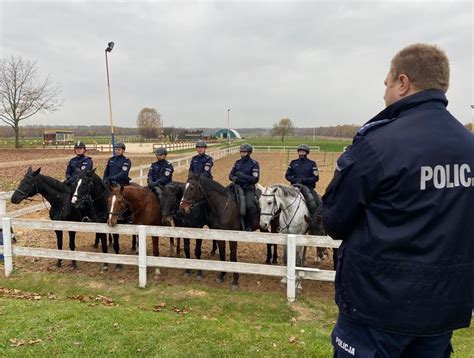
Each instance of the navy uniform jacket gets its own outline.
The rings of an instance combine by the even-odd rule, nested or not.
[[[174,169],[172,165],[169,161],[165,160],[161,160],[153,163],[150,168],[148,174],[148,185],[151,187],[158,185],[164,186],[172,181],[172,176]]]
[[[253,187],[259,180],[259,171],[260,173],[259,163],[255,160],[247,156],[243,159],[237,160],[234,165],[229,175],[229,180],[233,181],[235,184],[240,185],[244,187]]]
[[[114,182],[121,185],[128,185],[130,181],[128,175],[131,168],[131,161],[126,157],[122,155],[118,156],[114,156],[109,158],[104,174],[103,179],[109,183]]]
[[[202,175],[210,179],[214,179],[211,173],[211,169],[213,165],[213,158],[210,156],[206,154],[202,155],[195,155],[191,160],[191,162],[189,170],[189,174]]]
[[[388,107],[360,129],[352,144],[338,160],[335,175],[324,196],[323,222],[327,233],[335,239],[343,240],[340,250],[336,278],[336,300],[341,314],[351,321],[394,332],[412,335],[434,335],[469,326],[473,304],[474,282],[474,226],[472,220],[474,205],[474,137],[446,110],[447,100],[444,94],[437,90],[426,90],[402,99]]]
[[[286,172],[285,177],[291,184],[302,184],[309,187],[314,189],[319,178],[319,174],[316,162],[305,157],[306,158],[292,160]]]
[[[93,166],[93,162],[91,158],[87,156],[84,155],[80,156],[76,156],[72,158],[69,162],[67,166],[65,175],[67,183],[71,183],[75,181],[80,171],[87,170],[92,170]]]

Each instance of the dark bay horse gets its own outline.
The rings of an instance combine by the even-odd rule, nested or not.
[[[108,215],[107,222],[109,226],[115,226],[120,218],[128,211],[131,219],[131,223],[137,225],[147,225],[158,226],[162,225],[161,207],[160,202],[157,196],[154,192],[149,191],[147,187],[131,186],[113,187],[108,199]],[[152,236],[153,256],[159,256],[159,237]],[[174,239],[170,237],[170,249],[168,255],[174,256]],[[156,275],[161,274],[158,267],[155,272]]]
[[[163,225],[193,228],[201,228],[207,224],[207,214],[203,204],[195,204],[188,215],[183,215],[179,210],[179,205],[183,195],[186,183],[178,182],[173,182],[163,187],[162,198],[162,219]],[[202,249],[202,239],[196,239],[195,252],[196,259],[201,259]],[[184,250],[186,258],[190,258],[190,238],[184,238]],[[201,280],[203,275],[202,270],[197,270],[196,279]],[[190,269],[185,270],[185,274],[189,276],[192,274]]]
[[[41,167],[34,172],[30,166],[11,198],[12,204],[18,204],[25,199],[32,197],[37,194],[41,195],[50,203],[51,207],[49,211],[49,216],[51,220],[64,221],[80,221],[84,218],[79,209],[73,208],[70,202],[72,188],[69,186],[51,177],[40,174]],[[55,230],[57,241],[57,246],[60,251],[63,247],[63,231],[59,230]],[[75,232],[69,230],[69,247],[71,251],[75,251]],[[56,265],[59,269],[61,266],[61,259],[58,259]],[[77,268],[76,261],[72,261],[71,266]]]
[[[224,187],[216,181],[200,176],[198,177],[192,177],[187,181],[183,195],[180,204],[180,211],[185,214],[189,214],[194,206],[199,203],[203,204],[208,216],[207,223],[208,227],[212,229],[231,230],[242,230],[239,209],[234,193],[233,189]],[[233,241],[229,241],[231,261],[237,262],[237,242]],[[218,243],[220,260],[225,262],[225,240],[219,240]],[[259,215],[251,219],[251,229],[256,231],[259,227]],[[233,272],[232,289],[239,289],[238,279],[240,274]],[[216,280],[219,283],[223,282],[226,274],[225,272],[220,272]]]

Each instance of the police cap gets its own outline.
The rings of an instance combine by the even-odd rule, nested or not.
[[[308,145],[304,144],[302,144],[298,146],[297,151],[306,151],[306,153],[310,153],[310,149],[309,149]]]
[[[81,148],[86,149],[86,148],[85,144],[81,141],[77,141],[75,144],[74,149],[79,149]]]
[[[123,142],[119,142],[115,144],[114,148],[120,148],[124,150],[126,149],[126,147],[124,143]]]
[[[245,143],[240,146],[240,150],[241,152],[245,152],[252,153],[253,152],[253,148],[250,144],[246,143]]]
[[[155,152],[156,155],[167,155],[168,153],[166,148],[164,147],[160,147],[156,149]]]
[[[207,148],[207,143],[203,140],[198,140],[196,143],[195,147],[198,148],[200,147]]]

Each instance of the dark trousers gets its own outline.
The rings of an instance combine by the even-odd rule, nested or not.
[[[334,357],[393,358],[397,357],[404,358],[445,358],[450,357],[452,351],[451,342],[452,332],[435,336],[412,336],[393,333],[388,332],[367,326],[354,323],[339,315],[337,322],[333,330],[331,337],[334,350]]]

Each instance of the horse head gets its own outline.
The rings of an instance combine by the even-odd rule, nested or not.
[[[41,167],[34,171],[29,167],[24,177],[21,181],[17,188],[14,192],[11,198],[11,202],[14,204],[19,204],[23,200],[30,197],[34,196],[38,193],[38,189],[36,183],[36,179],[41,171]]]
[[[95,191],[95,187],[96,185],[94,176],[98,178],[95,174],[96,167],[93,170],[81,171],[78,176],[75,185],[74,193],[71,200],[72,205],[76,208],[82,206],[87,202],[92,202],[92,198]]]
[[[123,192],[125,187],[122,186],[118,187],[112,187],[110,194],[108,198],[108,213],[107,224],[112,227],[116,225],[119,219],[120,219],[127,209],[127,204]]]
[[[183,214],[189,215],[194,204],[204,201],[204,193],[202,188],[198,180],[190,179],[186,182],[183,194],[179,206],[180,212]]]
[[[173,182],[164,186],[162,191],[160,204],[161,208],[162,216],[162,225],[172,225],[173,219],[179,212],[179,205],[183,195],[184,183]]]
[[[261,209],[260,218],[260,225],[261,229],[266,230],[270,229],[270,222],[275,219],[278,215],[279,209],[279,202],[278,197],[279,188],[277,187],[270,186],[263,189],[262,193],[259,199],[260,211]]]

